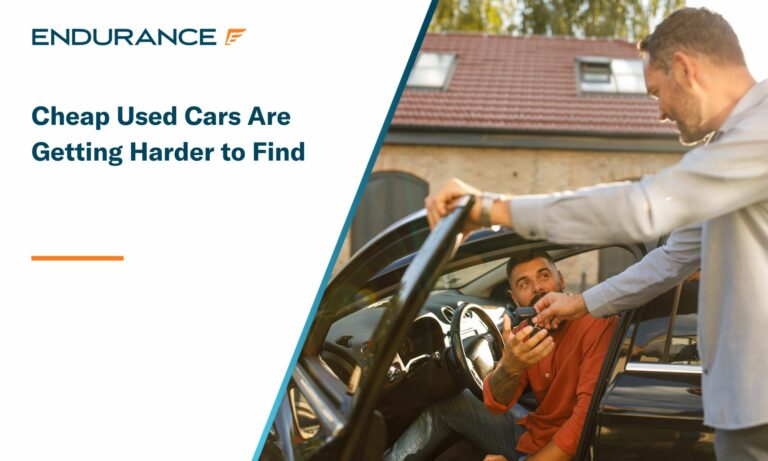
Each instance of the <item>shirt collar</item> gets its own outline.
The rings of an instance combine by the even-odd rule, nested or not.
[[[720,128],[719,132],[723,133],[728,131],[736,125],[743,115],[750,109],[762,103],[768,96],[768,80],[764,80],[758,83],[757,83],[741,98]]]

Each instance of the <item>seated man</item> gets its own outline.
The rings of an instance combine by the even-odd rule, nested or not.
[[[466,437],[480,450],[475,458],[493,460],[549,460],[568,460],[575,454],[592,395],[617,319],[597,319],[590,316],[560,324],[556,331],[542,330],[528,338],[533,329],[530,325],[521,325],[516,332],[511,331],[510,319],[505,315],[503,337],[505,342],[502,357],[492,372],[484,379],[484,405],[468,390],[427,408],[389,450],[384,457],[385,461],[420,460],[429,456],[453,430]],[[547,252],[535,252],[512,258],[506,265],[511,298],[519,306],[529,306],[548,292],[563,292],[564,279]],[[541,405],[529,415],[515,402],[529,384]],[[461,459],[472,459],[464,452]]]

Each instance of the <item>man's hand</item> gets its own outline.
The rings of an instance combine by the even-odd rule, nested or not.
[[[527,368],[541,360],[554,349],[554,343],[551,337],[547,337],[547,330],[542,330],[532,337],[528,338],[533,329],[529,325],[516,333],[512,332],[510,316],[505,315],[503,320],[504,324],[502,335],[504,342],[503,353],[501,359],[492,373],[488,381],[489,390],[494,400],[501,405],[511,404],[519,385],[522,374]]]
[[[483,461],[508,461],[508,459],[502,455],[489,454],[484,457]]]
[[[565,293],[554,292],[550,292],[543,297],[533,306],[538,313],[533,319],[534,323],[542,325],[547,328],[555,327],[563,320],[574,320],[582,317],[588,313],[588,311],[582,295],[573,295]]]
[[[537,452],[528,456],[525,460],[529,461],[567,461],[571,459],[571,456],[561,450],[551,439],[544,447]]]
[[[438,192],[429,196],[425,200],[425,206],[430,229],[434,229],[439,220],[455,209],[461,197],[472,194],[475,198],[475,202],[464,223],[463,230],[465,237],[472,231],[481,227],[482,201],[482,192],[458,179],[454,178],[445,183]],[[512,218],[510,214],[508,200],[493,200],[490,208],[488,217],[492,225],[499,225],[512,228]]]
[[[516,333],[512,332],[510,316],[505,315],[503,321],[503,331],[502,336],[504,340],[504,348],[501,360],[501,364],[509,374],[517,374],[521,373],[526,369],[535,364],[551,353],[554,348],[554,342],[551,337],[547,337],[548,331],[543,329],[531,338],[527,338],[533,330],[533,327],[527,326]]]
[[[427,210],[427,216],[430,228],[434,229],[438,221],[445,216],[456,207],[456,200],[466,195],[474,195],[477,200],[470,213],[465,231],[473,230],[479,227],[481,206],[479,198],[482,192],[458,179],[454,178],[444,184],[437,193],[428,196],[425,200],[425,207]]]

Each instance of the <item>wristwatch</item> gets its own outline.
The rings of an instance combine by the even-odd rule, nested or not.
[[[481,206],[480,223],[482,227],[491,227],[491,209],[493,205],[496,201],[505,200],[506,197],[502,194],[493,193],[487,192],[483,192],[480,197],[481,202]]]

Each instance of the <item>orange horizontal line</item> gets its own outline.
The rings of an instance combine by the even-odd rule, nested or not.
[[[52,256],[48,255],[42,256],[36,256],[34,255],[30,257],[32,261],[124,261],[124,256],[90,256],[80,255],[58,256]]]

